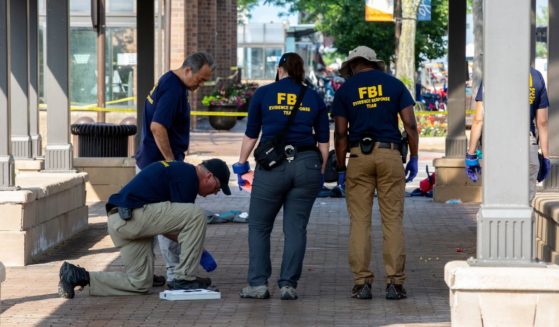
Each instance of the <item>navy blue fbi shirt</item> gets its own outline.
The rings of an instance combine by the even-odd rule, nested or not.
[[[302,86],[289,77],[268,85],[258,88],[251,99],[249,109],[245,135],[250,138],[257,139],[262,129],[261,141],[271,139],[285,128]],[[325,143],[329,141],[329,124],[326,106],[320,96],[313,90],[307,88],[306,92],[296,115],[286,135],[285,143],[297,146],[309,146],[316,145],[316,142]]]
[[[332,111],[334,117],[338,116],[345,117],[349,123],[349,140],[350,144],[358,142],[364,137],[369,136],[380,142],[401,143],[401,135],[398,125],[398,113],[403,109],[415,104],[411,95],[403,83],[394,77],[378,70],[372,70],[359,73],[349,78],[335,94]]]
[[[181,161],[159,161],[149,165],[137,175],[117,193],[110,196],[107,202],[107,211],[114,207],[128,208],[132,209],[141,207],[146,204],[163,202],[194,203],[198,193],[199,187],[199,181],[197,175],[195,166]]]
[[[155,140],[150,128],[151,122],[156,122],[164,126],[167,130],[171,149],[174,155],[175,160],[183,161],[189,145],[190,111],[190,107],[188,101],[187,89],[178,76],[171,71],[169,71],[162,76],[150,92],[145,101],[144,118],[141,142],[136,157],[136,162],[139,168],[143,169],[146,166],[156,161],[165,160],[156,144]]]
[[[546,89],[545,82],[541,73],[537,70],[531,67],[530,69],[529,84],[529,92],[530,114],[530,131],[532,135],[536,135],[535,130],[535,119],[537,109],[545,108],[549,107],[549,102]],[[481,83],[475,98],[476,101],[483,101],[483,83]]]

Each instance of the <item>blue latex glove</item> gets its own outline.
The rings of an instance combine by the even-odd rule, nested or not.
[[[483,159],[483,152],[479,149],[477,149],[476,152],[476,154],[480,160]]]
[[[551,164],[549,159],[544,157],[542,154],[538,154],[538,157],[540,165],[537,177],[537,181],[540,182],[546,179],[551,169]]]
[[[200,265],[204,268],[205,271],[210,272],[216,269],[217,268],[217,264],[216,262],[210,253],[206,250],[204,250],[201,257],[200,261]]]
[[[244,186],[246,181],[242,178],[242,175],[250,171],[250,166],[248,161],[244,162],[246,163],[240,163],[238,162],[232,165],[233,171],[236,175],[237,174],[239,190],[242,190],[241,186]]]
[[[338,174],[338,185],[341,189],[345,191],[345,184],[346,176],[346,172],[345,170],[343,171],[339,171]]]
[[[481,175],[481,168],[479,164],[478,156],[479,155],[475,154],[474,155],[466,153],[465,161],[466,169],[466,173],[470,180],[474,182],[477,182],[479,178],[478,175]]]
[[[418,170],[418,157],[416,156],[410,156],[410,160],[409,161],[406,165],[405,169],[406,183],[409,182],[413,181],[413,179],[417,176]]]

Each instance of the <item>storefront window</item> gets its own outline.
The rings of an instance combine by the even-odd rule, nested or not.
[[[136,69],[136,55],[137,51],[136,42],[135,28],[125,27],[109,27],[106,32],[107,38],[106,67],[107,90],[106,95],[107,107],[127,105],[133,102],[124,100],[134,96],[134,76]]]
[[[96,90],[97,72],[96,33],[91,28],[81,27],[72,27],[70,31],[70,44],[71,48],[70,57],[70,94],[72,103],[80,105],[91,104],[95,104],[97,100]]]
[[[276,75],[277,69],[277,65],[282,54],[282,50],[280,49],[265,49],[265,58],[266,66],[265,75],[265,79],[274,79]]]
[[[135,8],[135,6],[136,0],[106,0],[107,2],[107,11],[108,13],[119,14],[129,14],[131,15],[136,13]]]
[[[70,3],[70,11],[72,15],[77,15],[75,14],[84,15],[90,15],[91,9],[91,0],[71,0]]]
[[[276,74],[277,64],[282,53],[282,48],[268,48],[255,47],[251,48],[238,48],[238,65],[244,68],[244,78],[251,80],[273,80]]]

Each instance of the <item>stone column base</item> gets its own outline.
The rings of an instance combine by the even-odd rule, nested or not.
[[[559,193],[553,192],[545,192],[537,193],[533,201],[535,233],[536,237],[536,247],[535,254],[536,258],[546,262],[550,262],[555,264],[559,264]]]
[[[131,158],[123,158],[115,157],[113,158],[74,158],[73,165],[79,172],[84,172],[88,174],[88,181],[86,184],[86,202],[108,201],[109,196],[120,191],[135,175],[135,159]]]
[[[482,202],[482,186],[481,177],[478,182],[474,183],[468,178],[465,172],[465,164],[463,158],[438,158],[433,161],[433,165],[435,166],[436,180],[433,198],[435,202],[445,202],[451,199],[459,199],[463,202]]]
[[[472,327],[493,326],[559,326],[559,312],[556,307],[559,302],[559,265],[542,265],[542,267],[474,267],[463,261],[453,261],[446,264],[445,269],[445,281],[450,290],[450,305],[452,326],[468,326]]]

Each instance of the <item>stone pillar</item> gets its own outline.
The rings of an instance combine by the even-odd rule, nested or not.
[[[493,265],[525,265],[531,263],[534,240],[532,217],[532,211],[529,205],[529,143],[528,125],[529,127],[528,92],[527,85],[529,77],[530,45],[530,2],[519,2],[512,6],[505,0],[484,1],[484,103],[485,107],[483,141],[484,146],[483,203],[478,214],[477,263]],[[508,128],[502,128],[504,119]]]
[[[530,47],[530,1],[518,1],[511,5],[509,0],[484,1],[484,103],[485,107],[484,128],[484,166],[483,203],[477,216],[477,257],[468,261],[456,261],[445,264],[445,281],[449,289],[452,326],[558,326],[559,320],[555,306],[559,298],[559,273],[556,265],[539,264],[533,261],[533,250],[535,241],[531,207],[529,205],[529,131],[528,91],[526,87],[529,77]]]
[[[465,57],[466,25],[466,0],[454,0],[449,2],[449,22],[448,65],[448,129],[445,146],[445,156],[448,158],[463,158],[465,154],[467,145],[467,141],[465,133],[465,108],[466,104],[465,95],[465,86],[467,75]]]
[[[144,109],[145,99],[153,86],[154,82],[154,57],[155,37],[154,33],[155,29],[154,5],[154,1],[137,0],[137,64],[137,121],[138,131],[135,140],[137,150],[141,139],[142,130],[144,118]]]
[[[559,91],[559,4],[559,0],[548,0],[548,7],[549,12],[548,33],[548,82],[547,86],[550,105],[548,112],[549,118],[548,127],[549,133],[548,137],[549,143],[549,154],[552,166],[550,174],[544,183],[545,191],[559,191]]]
[[[13,155],[17,159],[29,159],[32,157],[31,144],[31,139],[29,135],[29,112],[28,89],[29,84],[28,67],[28,44],[27,40],[28,36],[27,27],[27,0],[10,0],[10,27],[9,36],[11,41],[10,46],[11,57],[10,82],[10,95],[9,99],[10,103],[12,133],[11,138]]]
[[[8,36],[10,20],[9,9],[9,0],[0,0],[0,190],[13,189],[15,184],[15,170],[14,161],[11,152],[11,144],[10,140],[11,130],[10,122],[9,89],[10,84],[9,82],[8,69],[10,66],[10,44]]]
[[[31,154],[32,158],[36,158],[42,156],[42,140],[39,129],[38,81],[39,76],[38,69],[38,1],[29,1],[28,8],[28,42],[29,56],[28,60],[29,74],[28,99],[29,99],[29,132],[31,140]]]
[[[536,0],[530,0],[530,64],[533,68],[535,66],[536,48]]]
[[[69,133],[70,121],[69,77],[69,0],[47,0],[46,5],[46,40],[45,95],[47,106],[47,141],[45,160],[45,170],[52,172],[72,172],[72,162],[73,156]]]
[[[459,199],[464,202],[481,202],[481,183],[473,183],[466,177],[464,159],[467,146],[467,139],[465,133],[465,109],[466,105],[465,94],[465,86],[467,74],[465,58],[466,14],[466,0],[454,0],[449,2],[449,32],[448,55],[448,132],[445,142],[445,157],[433,161],[436,169],[437,181],[434,188],[434,200],[438,202],[444,202],[450,199]]]

